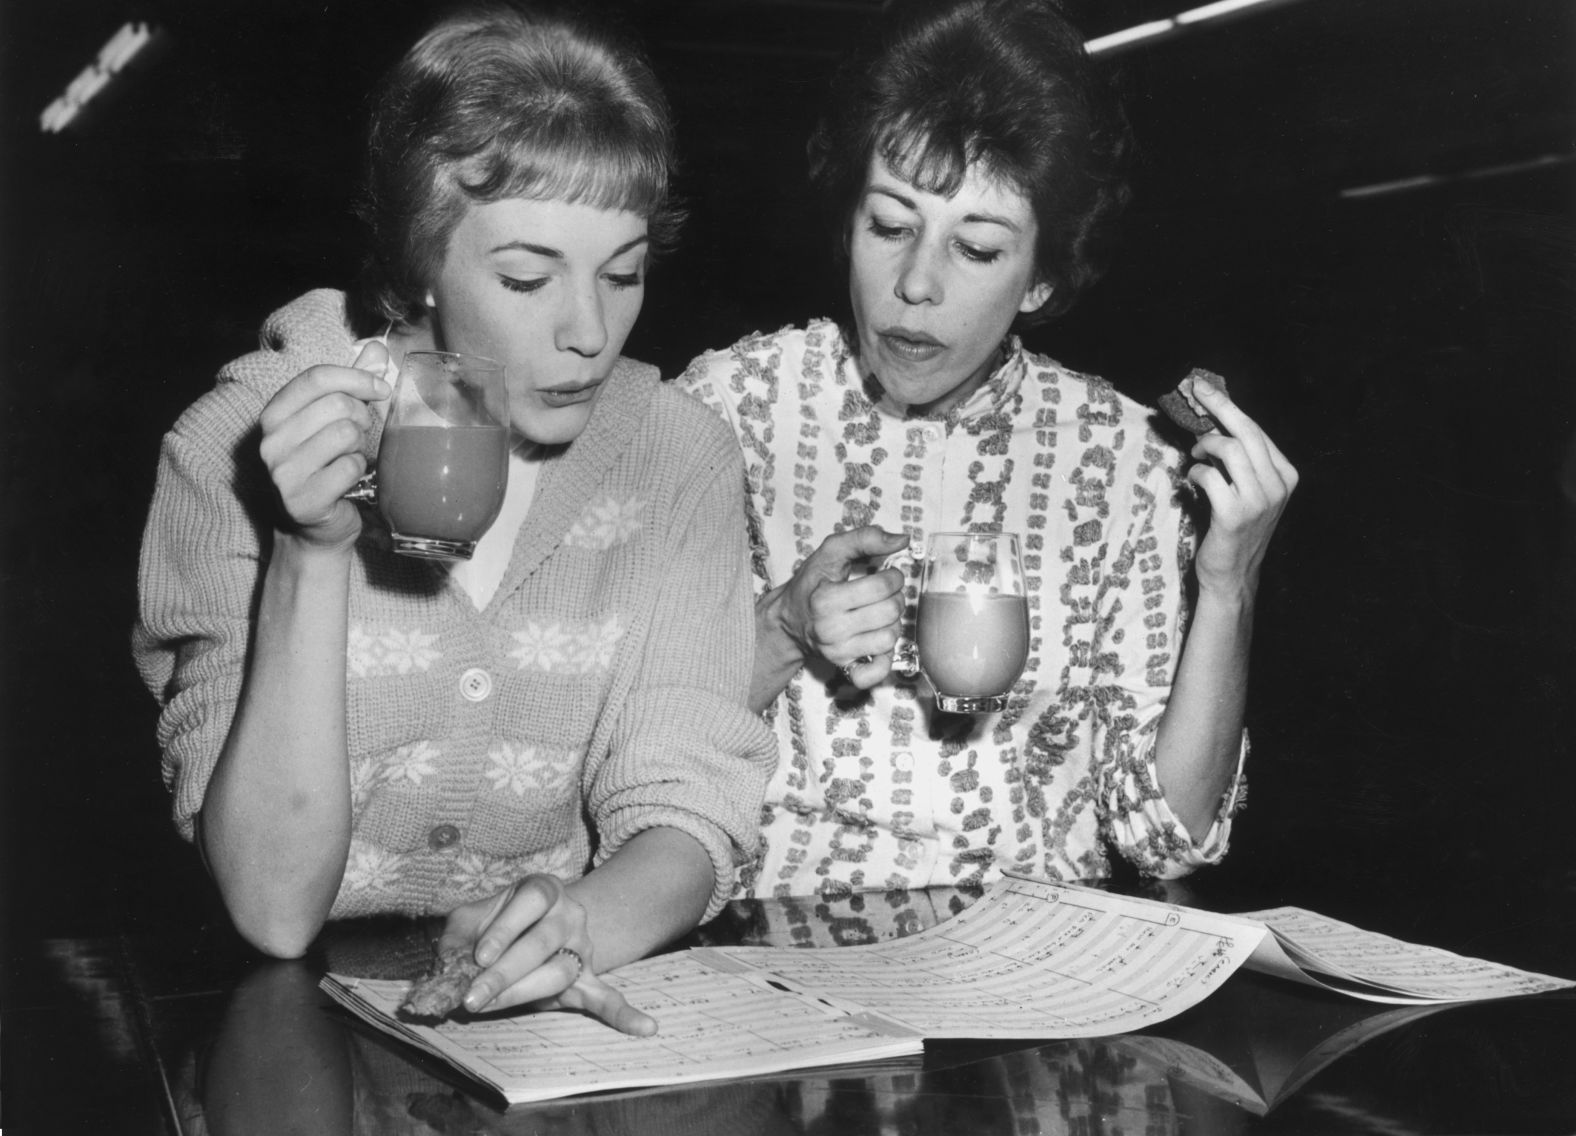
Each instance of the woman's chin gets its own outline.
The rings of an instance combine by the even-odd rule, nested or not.
[[[943,375],[917,375],[901,369],[888,368],[876,375],[876,380],[889,399],[913,412],[922,412],[930,407],[947,404],[958,391],[963,382],[954,377]]]
[[[534,406],[527,412],[513,416],[512,424],[515,434],[529,444],[540,446],[562,446],[573,442],[586,429],[594,403],[589,402],[568,407],[552,408]]]

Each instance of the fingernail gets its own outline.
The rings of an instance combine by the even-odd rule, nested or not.
[[[483,1008],[487,1003],[491,1001],[492,995],[488,988],[483,984],[478,984],[465,994],[464,1003],[468,1011],[476,1012]]]
[[[483,940],[476,949],[475,954],[476,962],[483,967],[491,965],[499,953],[499,946],[494,940]]]

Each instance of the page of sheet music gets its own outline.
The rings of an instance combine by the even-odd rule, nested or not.
[[[491,1016],[429,1027],[397,1022],[396,1011],[410,983],[331,976],[324,987],[337,1000],[372,1023],[459,1065],[515,1103],[589,1091],[763,1074],[846,1059],[874,1060],[922,1051],[922,1040],[914,1031],[865,1015],[853,1017],[814,1001],[771,988],[758,979],[719,973],[687,952],[645,959],[602,977],[659,1022],[659,1034],[650,1038],[632,1038],[580,1014],[546,1012]],[[376,1013],[355,1004],[358,997]]]
[[[1461,1001],[1540,993],[1575,986],[1573,982],[1460,955],[1437,948],[1404,942],[1296,907],[1283,907],[1242,915],[1272,928],[1291,959],[1300,965],[1351,981],[1382,988],[1369,995],[1342,986],[1346,992],[1383,1001]],[[1394,991],[1397,997],[1385,997],[1384,990]]]
[[[960,915],[918,934],[888,942],[821,951],[786,948],[696,948],[719,967],[764,972],[791,988],[812,992],[832,1003],[861,1007],[906,1024],[930,1038],[1055,1038],[1095,1037],[1135,1030],[1173,1015],[1204,999],[1241,965],[1267,931],[1246,920],[1068,885],[1008,877]]]

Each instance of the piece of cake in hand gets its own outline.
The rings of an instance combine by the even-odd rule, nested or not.
[[[1202,368],[1194,368],[1182,379],[1174,390],[1161,395],[1157,401],[1160,408],[1176,424],[1196,435],[1201,435],[1220,428],[1219,423],[1204,411],[1194,395],[1194,384],[1201,382],[1214,387],[1223,393],[1227,393],[1227,384],[1223,377]]]
[[[399,1008],[400,1016],[419,1021],[432,1023],[446,1019],[462,1007],[465,994],[484,968],[475,961],[473,947],[446,947],[438,955],[434,969],[415,983]]]

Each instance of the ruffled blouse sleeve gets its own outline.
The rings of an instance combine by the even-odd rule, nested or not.
[[[1099,778],[1102,821],[1115,847],[1145,875],[1171,879],[1220,860],[1226,853],[1232,818],[1245,792],[1244,766],[1249,744],[1244,731],[1234,773],[1211,828],[1195,837],[1174,813],[1161,792],[1155,764],[1157,729],[1167,704],[1191,614],[1184,585],[1199,539],[1184,499],[1192,488],[1182,475],[1178,455],[1151,440],[1145,446],[1145,459],[1128,501],[1128,523],[1098,596],[1092,648],[1095,686],[1100,695],[1093,741]]]

